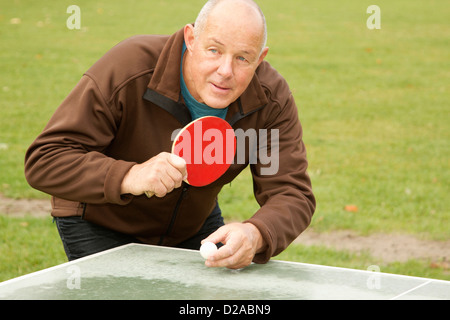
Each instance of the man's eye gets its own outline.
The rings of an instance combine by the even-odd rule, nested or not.
[[[240,56],[237,58],[237,59],[242,62],[248,61],[244,58],[245,57]]]
[[[210,52],[214,54],[218,53],[218,50],[214,49],[210,49]]]

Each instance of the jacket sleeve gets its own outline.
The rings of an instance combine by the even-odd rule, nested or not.
[[[310,223],[316,205],[309,176],[306,171],[308,166],[305,147],[302,137],[302,128],[298,116],[297,108],[291,92],[285,92],[284,102],[271,103],[267,109],[271,113],[269,117],[271,119],[266,128],[268,134],[266,139],[260,135],[260,140],[258,144],[258,162],[252,168],[255,198],[261,207],[252,218],[247,221],[255,225],[260,231],[267,245],[266,250],[256,255],[254,261],[258,263],[265,263],[273,256],[277,255],[282,251],[306,229]]]
[[[106,203],[125,204],[131,200],[120,195],[120,184],[126,173],[135,163],[116,160],[106,156],[103,152],[112,140],[121,116],[120,110],[106,103],[96,84],[92,79],[85,75],[55,112],[43,131],[30,146],[25,157],[25,176],[31,186],[41,191],[63,199],[88,203]]]

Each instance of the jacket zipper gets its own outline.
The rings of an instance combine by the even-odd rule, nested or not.
[[[158,245],[162,245],[164,241],[166,236],[168,236],[171,232],[173,228],[176,218],[177,217],[179,208],[185,196],[185,195],[189,188],[189,184],[183,182],[183,187],[182,192],[179,198],[178,199],[174,210],[172,216],[170,223],[166,231],[160,238]]]
[[[80,206],[82,207],[82,211],[81,218],[83,221],[85,217],[85,215],[87,204],[85,203],[80,203]]]

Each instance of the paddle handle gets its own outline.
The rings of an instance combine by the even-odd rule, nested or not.
[[[150,191],[145,191],[145,195],[149,198],[153,197],[154,193]]]

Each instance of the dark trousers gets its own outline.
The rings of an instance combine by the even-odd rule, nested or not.
[[[139,243],[138,240],[128,235],[122,234],[106,228],[97,225],[84,220],[80,217],[58,217],[54,219],[64,247],[65,253],[70,261],[89,255],[130,243]],[[200,242],[219,228],[225,224],[219,207],[217,204],[215,208],[207,219],[199,232],[194,236],[175,247],[198,250],[200,247]]]

